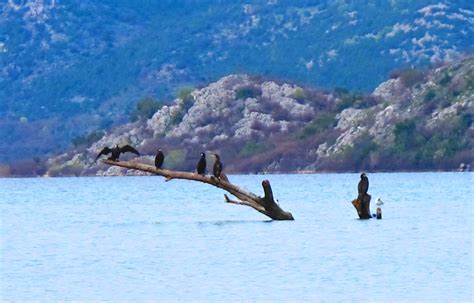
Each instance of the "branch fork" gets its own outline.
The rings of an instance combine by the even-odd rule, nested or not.
[[[253,193],[247,191],[231,183],[223,173],[220,179],[213,176],[205,176],[190,172],[176,171],[164,169],[158,169],[153,166],[136,162],[126,161],[120,161],[102,160],[105,164],[143,171],[164,177],[166,182],[176,179],[182,179],[201,182],[220,188],[235,196],[239,200],[233,200],[229,198],[227,194],[224,194],[225,200],[228,203],[248,206],[269,217],[274,220],[294,220],[292,214],[283,210],[274,200],[270,182],[267,180],[262,181],[262,185],[264,193],[264,197],[260,197]]]

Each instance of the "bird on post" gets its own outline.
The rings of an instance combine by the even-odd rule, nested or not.
[[[101,155],[106,155],[110,153],[111,153],[111,156],[106,159],[109,160],[117,162],[119,161],[119,157],[121,153],[129,152],[133,153],[137,155],[140,155],[138,151],[134,148],[128,144],[121,147],[118,146],[118,143],[116,146],[112,148],[106,147],[103,148],[97,156],[94,162],[96,162]]]
[[[157,169],[161,169],[164,161],[164,155],[161,149],[158,149],[157,153],[155,157],[155,166]]]
[[[380,197],[378,197],[376,201],[376,205],[379,206],[384,205],[384,203]]]
[[[218,180],[221,176],[222,171],[223,167],[222,163],[221,163],[219,155],[217,153],[213,154],[215,160],[213,168],[213,173],[214,177],[218,178]]]
[[[197,165],[197,173],[201,175],[205,175],[206,169],[206,159],[205,154],[203,151],[201,154],[201,157]]]
[[[362,173],[360,176],[360,180],[358,184],[358,198],[362,198],[363,196],[367,195],[368,190],[369,186],[369,182],[368,178],[365,173]]]

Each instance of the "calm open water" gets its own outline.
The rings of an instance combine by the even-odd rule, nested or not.
[[[359,220],[350,202],[357,194],[358,174],[274,175],[230,176],[233,182],[261,194],[260,180],[268,178],[283,209],[291,211],[296,220],[281,222],[271,221],[251,208],[224,203],[222,190],[200,183],[175,180],[165,183],[161,177],[62,178],[0,179],[0,300],[17,302],[31,300],[48,302],[76,300],[139,301],[309,301],[473,301],[473,233],[474,173],[369,173],[373,213],[378,195],[384,200],[383,220]]]

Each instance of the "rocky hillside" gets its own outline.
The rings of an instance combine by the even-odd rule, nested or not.
[[[48,161],[48,175],[109,175],[133,173],[94,162],[94,158],[104,146],[129,143],[136,147],[144,155],[137,160],[152,163],[157,147],[162,148],[166,154],[165,167],[192,171],[201,151],[220,153],[227,172],[255,173],[260,172],[291,172],[381,170],[454,170],[462,163],[474,165],[474,58],[470,57],[454,64],[446,65],[427,71],[408,69],[393,74],[391,79],[381,84],[369,95],[355,94],[343,89],[328,91],[304,88],[293,84],[275,82],[243,75],[230,75],[201,89],[197,89],[175,100],[172,105],[163,107],[149,119],[127,124],[112,130],[91,146],[55,157]]]
[[[474,8],[470,1],[430,0],[408,1],[395,0],[389,1],[292,1],[286,0],[184,1],[171,1],[87,0],[75,1],[53,0],[1,0],[0,5],[0,159],[0,164],[19,159],[38,157],[67,148],[73,138],[95,130],[101,130],[125,123],[138,100],[148,96],[171,101],[176,90],[184,85],[205,85],[229,74],[242,73],[331,88],[340,87],[361,91],[372,91],[395,67],[420,66],[455,59],[472,50],[472,36],[474,25]]]

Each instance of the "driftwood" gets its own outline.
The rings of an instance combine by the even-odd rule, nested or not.
[[[269,217],[274,220],[294,220],[292,214],[281,209],[279,205],[275,202],[269,180],[263,180],[262,185],[264,192],[264,197],[260,197],[237,186],[231,183],[225,178],[219,179],[212,176],[203,176],[196,173],[170,170],[164,169],[158,169],[153,166],[135,162],[125,161],[119,161],[103,160],[105,164],[143,171],[162,176],[168,181],[175,179],[182,179],[206,183],[222,189],[235,196],[238,200],[232,200],[224,193],[225,202],[229,203],[248,206]]]
[[[353,200],[352,203],[356,209],[360,219],[368,219],[372,218],[372,216],[370,212],[370,204],[371,196],[368,194],[364,194]]]

